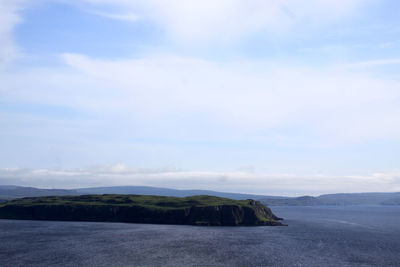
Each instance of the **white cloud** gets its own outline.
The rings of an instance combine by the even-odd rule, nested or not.
[[[106,132],[113,128],[106,152],[114,150],[114,158],[128,142],[118,140],[126,129],[126,135],[144,136],[157,139],[224,140],[237,137],[253,142],[291,145],[304,142],[306,146],[361,142],[379,139],[385,140],[400,139],[400,81],[383,79],[366,69],[386,64],[398,64],[398,59],[379,60],[329,67],[289,64],[284,62],[236,61],[218,62],[195,58],[158,54],[148,57],[130,58],[123,60],[101,60],[78,54],[64,54],[61,58],[65,65],[61,67],[36,67],[10,72],[0,72],[0,89],[2,102],[72,108],[94,117],[66,120],[39,118],[47,111],[24,113],[21,107],[21,114],[1,113],[2,131],[12,136],[35,137],[26,142],[34,147],[31,151],[40,151],[42,143],[34,145],[33,139],[54,140],[68,148],[59,151],[74,150],[69,155],[88,153],[94,158],[101,141],[95,140],[87,147],[81,147],[71,139],[81,136],[91,139],[98,132]],[[195,1],[175,0],[168,1],[92,0],[79,0],[92,3],[97,15],[125,21],[148,20],[163,28],[174,43],[195,43],[222,41],[234,42],[256,33],[273,34],[313,27],[335,21],[355,12],[365,1],[359,0],[313,0],[307,1],[287,0],[255,1],[233,0]],[[127,184],[180,187],[183,182],[188,187],[232,191],[253,191],[259,189],[260,193],[295,192],[316,193],[346,191],[381,191],[400,190],[398,174],[373,174],[365,176],[324,176],[262,175],[251,173],[252,168],[242,168],[242,173],[178,172],[173,168],[148,170],[118,164],[83,170],[9,170],[0,175],[0,183],[16,183],[39,186],[85,186]],[[18,50],[13,41],[13,28],[22,20],[18,14],[26,1],[20,0],[0,0],[0,69],[18,55]],[[287,135],[272,138],[263,134],[272,129],[291,129]],[[150,145],[141,144],[150,156],[153,161],[161,149],[149,149]],[[298,129],[306,129],[311,137],[297,138]],[[175,148],[180,151],[181,158],[188,157],[183,149]],[[175,151],[167,148],[164,157]],[[115,7],[111,11],[102,7]],[[89,147],[94,151],[83,151]],[[10,150],[2,154],[7,157]]]
[[[0,69],[3,68],[10,62],[18,56],[18,50],[14,42],[13,37],[13,30],[16,25],[21,22],[22,19],[18,13],[22,7],[22,4],[27,1],[21,0],[0,0]]]
[[[289,196],[306,194],[317,195],[326,193],[349,192],[391,192],[400,190],[400,173],[395,171],[391,173],[375,173],[362,176],[307,175],[277,174],[255,174],[239,172],[208,172],[178,171],[171,169],[145,170],[137,171],[130,167],[131,171],[117,172],[106,171],[100,165],[98,169],[93,168],[75,170],[23,169],[0,169],[0,184],[8,184],[49,188],[73,188],[97,186],[140,185],[184,189],[200,189],[230,192],[262,194],[271,195],[285,195]]]
[[[368,61],[358,62],[351,64],[351,63],[346,65],[346,67],[351,68],[363,68],[378,67],[384,65],[400,64],[400,58],[394,58],[392,59],[388,59],[372,60]]]
[[[341,67],[329,68],[315,68],[246,61],[238,62],[219,63],[203,60],[170,56],[158,56],[150,58],[115,61],[101,61],[78,55],[68,54],[63,56],[67,64],[83,73],[98,83],[124,95],[115,108],[134,114],[140,114],[149,119],[156,118],[160,119],[179,114],[202,114],[225,125],[228,125],[243,133],[267,129],[301,126],[317,132],[329,139],[341,142],[358,142],[378,138],[398,138],[400,134],[400,109],[398,101],[400,96],[400,82],[380,79],[365,71],[350,71]]]
[[[245,61],[216,62],[192,58],[160,55],[145,58],[109,61],[95,59],[81,55],[67,54],[62,56],[67,66],[62,68],[36,69],[14,73],[0,74],[1,83],[0,88],[4,99],[10,102],[39,104],[66,107],[97,115],[102,121],[91,121],[91,128],[100,130],[106,124],[111,123],[116,126],[133,127],[135,132],[156,138],[165,138],[201,140],[227,140],[237,137],[258,142],[277,142],[282,145],[296,145],[292,142],[304,142],[311,146],[330,146],[339,143],[360,143],[371,140],[397,140],[400,136],[400,85],[398,81],[382,79],[365,70],[344,68],[340,66],[330,67],[315,67],[295,66],[282,63]],[[279,129],[306,129],[310,137],[305,140],[298,139],[296,130],[272,140],[262,134]],[[143,125],[151,125],[147,133]]]
[[[127,21],[133,22],[139,20],[139,17],[134,13],[111,13],[96,11],[90,11],[90,13],[112,19]]]
[[[133,175],[140,174],[153,174],[162,173],[173,172],[177,172],[180,170],[172,166],[169,166],[161,168],[140,168],[128,166],[122,163],[118,163],[114,164],[111,164],[92,166],[86,169],[97,174],[107,175],[108,174],[119,174],[130,175],[135,174]],[[85,170],[80,170],[83,171]]]
[[[313,27],[335,20],[340,19],[347,15],[351,14],[366,0],[310,0],[306,1],[288,0],[213,0],[197,1],[175,0],[166,1],[156,0],[83,0],[98,6],[104,5],[139,14],[141,18],[156,22],[165,29],[172,40],[185,43],[199,43],[211,41],[230,41],[262,31],[270,34],[285,31],[299,24],[307,23],[308,27]]]

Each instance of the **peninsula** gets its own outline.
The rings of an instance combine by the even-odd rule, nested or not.
[[[107,194],[101,195],[61,196],[30,197],[13,200],[0,204],[0,218],[7,219],[45,220],[78,221],[117,222],[171,224],[230,226],[249,226],[266,225],[275,226],[284,225],[279,222],[280,218],[274,215],[269,208],[257,201],[251,200],[237,200],[205,195],[186,197],[172,197],[145,195],[128,195]]]

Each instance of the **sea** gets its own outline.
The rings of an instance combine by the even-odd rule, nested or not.
[[[42,221],[12,220],[0,220],[0,266],[176,266],[400,266],[400,206],[326,206],[300,207],[272,207],[273,212],[278,216],[284,218],[283,222],[289,226],[275,227],[266,226],[250,227],[218,227],[116,223]]]

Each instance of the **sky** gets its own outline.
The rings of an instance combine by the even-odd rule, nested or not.
[[[71,188],[91,186],[140,185],[278,195],[316,195],[324,193],[345,192],[400,191],[400,20],[398,16],[400,2],[396,0],[198,0],[0,0],[0,183],[49,188]]]

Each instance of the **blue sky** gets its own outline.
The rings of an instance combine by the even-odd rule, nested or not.
[[[325,192],[400,191],[400,68],[400,26],[398,1],[352,0],[312,0],[299,2],[294,0],[254,1],[233,0],[193,1],[174,0],[170,1],[86,0],[65,1],[0,0],[0,175],[0,183],[6,183],[47,187],[72,187],[99,185],[135,184],[184,188],[198,188],[276,194],[316,194]]]

